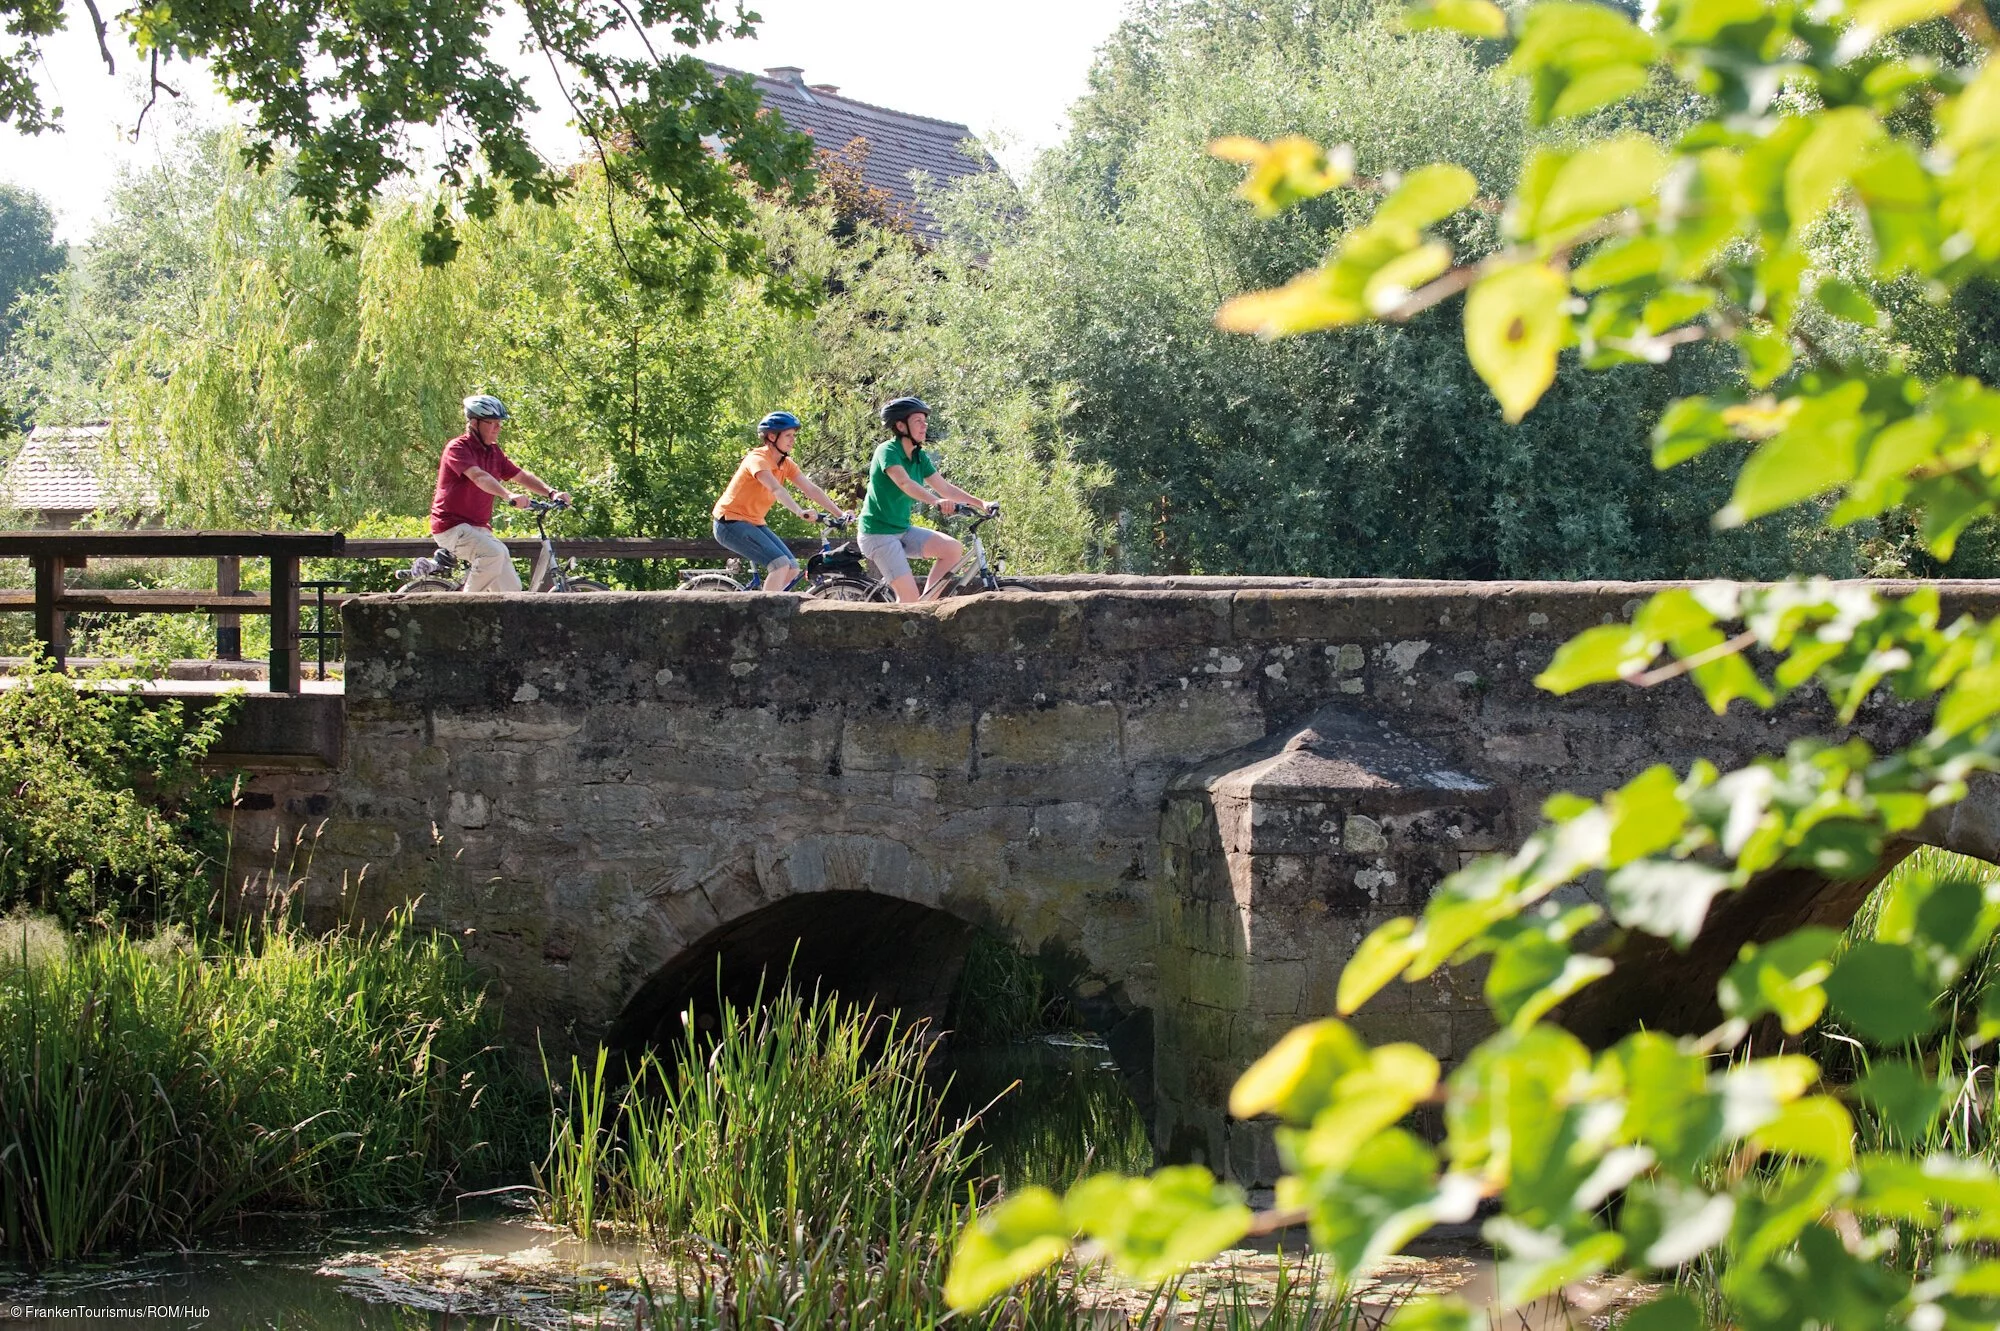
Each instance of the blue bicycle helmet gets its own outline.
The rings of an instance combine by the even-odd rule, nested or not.
[[[781,410],[772,412],[757,423],[756,429],[760,437],[765,434],[800,429],[802,424],[799,418],[791,412]]]
[[[478,394],[464,399],[463,406],[465,416],[468,420],[489,419],[505,420],[509,418],[509,414],[499,398],[489,394]]]

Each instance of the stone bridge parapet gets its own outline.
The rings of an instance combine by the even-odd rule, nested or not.
[[[790,955],[830,982],[935,1011],[973,925],[1063,960],[1172,1152],[1268,1179],[1268,1134],[1228,1123],[1221,1106],[1235,1074],[1292,1023],[1331,1011],[1334,981],[1355,944],[1382,918],[1419,908],[1439,879],[1475,854],[1515,843],[1555,789],[1594,794],[1655,762],[1738,762],[1833,725],[1819,701],[1715,717],[1686,686],[1549,697],[1531,683],[1561,640],[1629,613],[1654,585],[1401,583],[1137,587],[1122,583],[1090,589],[984,595],[906,610],[758,595],[640,594],[362,598],[348,604],[345,764],[315,865],[311,905],[324,916],[421,899],[420,917],[463,934],[469,955],[496,977],[512,1026],[558,1045],[652,1033],[726,965]],[[1358,1023],[1376,1038],[1413,1038],[1450,1059],[1486,1030],[1478,995],[1447,976],[1382,996]],[[1921,718],[1885,704],[1863,726],[1883,746],[1911,738]],[[2000,613],[2000,594],[1982,584],[1947,584],[1948,602]]]

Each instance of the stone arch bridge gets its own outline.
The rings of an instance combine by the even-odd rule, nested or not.
[[[1567,635],[1627,614],[1654,586],[1632,584],[1258,583],[1096,578],[1085,589],[997,594],[909,610],[752,595],[641,594],[363,598],[348,605],[344,733],[307,899],[320,919],[420,900],[419,918],[462,933],[470,957],[496,978],[511,1026],[555,1045],[647,1038],[686,1003],[786,962],[839,990],[934,1012],[953,983],[971,927],[987,928],[1069,967],[1079,1003],[1107,1035],[1164,1148],[1256,1180],[1272,1175],[1267,1133],[1229,1123],[1222,1107],[1235,1074],[1290,1025],[1329,1011],[1341,964],[1381,919],[1411,910],[1468,856],[1513,845],[1554,789],[1596,793],[1656,761],[1740,761],[1833,725],[1822,704],[1714,717],[1685,686],[1549,697],[1530,682]],[[1607,1033],[1639,1011],[1653,1024],[1694,1021],[1739,939],[1808,919],[1845,918],[1866,886],[1790,878],[1735,898],[1705,955],[1653,958],[1577,1023]],[[1411,1038],[1450,1059],[1486,1030],[1476,988],[1448,976],[1384,993],[1357,1021],[1374,1038]],[[2000,858],[2000,801],[1972,800],[1930,832],[1939,844]],[[1892,706],[1871,711],[1860,728],[1882,746],[1912,737],[1922,717]],[[1947,609],[2000,613],[2000,589],[1951,583]]]

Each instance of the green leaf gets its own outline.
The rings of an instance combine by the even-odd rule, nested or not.
[[[1626,1088],[1626,1107],[1618,1139],[1651,1147],[1667,1167],[1684,1171],[1692,1168],[1719,1144],[1725,1123],[1722,1098],[1709,1088],[1704,1060],[1668,1037],[1654,1032],[1641,1032],[1625,1038],[1604,1056],[1607,1067],[1616,1069]]]
[[[1372,220],[1377,225],[1423,229],[1463,208],[1476,197],[1477,182],[1470,172],[1451,164],[1430,164],[1409,172],[1379,206]]]
[[[1740,471],[1730,503],[1716,516],[1717,526],[1733,527],[1842,485],[1855,476],[1859,463],[1859,445],[1866,424],[1861,415],[1867,389],[1864,383],[1850,381],[1825,394],[1805,399],[1781,433],[1759,446]]]
[[[1831,956],[1841,940],[1837,931],[1819,926],[1806,926],[1767,944],[1746,944],[1718,987],[1719,1004],[1726,1017],[1747,1021],[1775,1012],[1785,1033],[1797,1035],[1817,1021],[1827,1002],[1823,983],[1832,970]]]
[[[1387,317],[1418,288],[1446,272],[1451,267],[1452,253],[1448,245],[1433,240],[1384,263],[1368,277],[1363,288],[1363,300],[1369,311],[1378,317]]]
[[[1934,741],[1944,740],[1964,733],[1991,720],[2000,710],[2000,662],[1971,668],[1961,673],[1940,701],[1933,719],[1931,735]]]
[[[1250,167],[1238,193],[1254,205],[1260,216],[1271,217],[1301,201],[1315,198],[1347,182],[1352,176],[1352,152],[1337,150],[1331,154],[1313,140],[1293,134],[1267,143],[1243,136],[1227,136],[1210,143],[1210,155]]]
[[[1727,441],[1734,437],[1719,405],[1706,398],[1692,398],[1678,400],[1668,408],[1653,432],[1653,463],[1657,469],[1665,470],[1698,456],[1717,444]]]
[[[1507,34],[1507,21],[1505,12],[1489,0],[1424,0],[1404,10],[1403,25],[1410,31],[1442,29],[1481,39],[1499,39]]]
[[[1585,113],[1618,100],[1645,86],[1658,47],[1647,34],[1610,7],[1564,0],[1545,0],[1530,7],[1521,19],[1517,44],[1503,71],[1530,79],[1530,116],[1538,125]]]
[[[1803,1098],[1785,1106],[1775,1118],[1758,1129],[1753,1142],[1759,1149],[1823,1162],[1837,1168],[1843,1168],[1854,1159],[1854,1123],[1846,1108],[1833,1098],[1821,1095]]]
[[[1489,1323],[1485,1310],[1477,1310],[1461,1299],[1447,1296],[1426,1296],[1403,1304],[1396,1309],[1389,1324],[1396,1331],[1488,1331]]]
[[[1918,1066],[1900,1059],[1878,1059],[1870,1064],[1866,1076],[1854,1087],[1858,1096],[1884,1123],[1904,1140],[1913,1143],[1922,1142],[1956,1090],[1955,1084],[1944,1084]]]
[[[1689,676],[1717,716],[1725,713],[1729,704],[1739,698],[1747,698],[1760,707],[1767,708],[1774,702],[1770,691],[1740,651],[1727,650],[1724,636],[1719,629],[1705,628],[1680,635],[1669,644],[1674,655],[1684,661],[1700,659],[1700,663],[1690,667]],[[1713,649],[1718,653],[1703,660]]]
[[[1649,199],[1666,169],[1667,157],[1654,140],[1642,134],[1632,133],[1590,145],[1575,154],[1559,169],[1537,208],[1529,238],[1551,247],[1566,242],[1602,219]]]
[[[1680,780],[1672,769],[1662,764],[1653,766],[1605,798],[1604,806],[1613,821],[1606,867],[1613,869],[1668,849],[1679,839],[1688,819],[1688,807],[1680,792]]]
[[[1815,299],[1830,315],[1864,327],[1873,328],[1880,324],[1880,312],[1865,293],[1852,284],[1836,278],[1820,281],[1814,292]]]
[[[1864,47],[1876,38],[1928,20],[1946,15],[1960,8],[1963,0],[1864,0],[1850,10],[1853,28],[1849,35],[1853,49]]]
[[[1395,1124],[1435,1091],[1441,1070],[1435,1057],[1414,1044],[1394,1043],[1370,1051],[1366,1064],[1342,1077],[1335,1087],[1332,1103],[1315,1117],[1309,1130],[1286,1137],[1299,1168],[1310,1170],[1347,1170],[1355,1153],[1383,1130]]]
[[[1632,862],[1608,875],[1605,886],[1613,917],[1621,925],[1673,940],[1677,946],[1685,948],[1699,932],[1713,897],[1730,886],[1728,874],[1695,862],[1649,859]]]
[[[1503,1024],[1524,1025],[1532,1023],[1586,985],[1612,972],[1613,964],[1607,959],[1573,953],[1567,943],[1530,929],[1502,943],[1496,951],[1484,985],[1485,998],[1496,1016]]]
[[[1619,1227],[1646,1267],[1670,1271],[1690,1261],[1727,1238],[1735,1213],[1735,1199],[1727,1194],[1712,1195],[1701,1188],[1668,1177],[1642,1182],[1628,1193]]]
[[[1824,985],[1838,1018],[1858,1034],[1876,1045],[1889,1046],[1928,1033],[1940,1020],[1933,1006],[1937,988],[1922,974],[1918,959],[1908,947],[1879,942],[1859,943],[1840,959]]]
[[[1367,1046],[1343,1023],[1331,1018],[1293,1028],[1241,1075],[1230,1093],[1229,1112],[1242,1120],[1273,1112],[1291,1123],[1306,1124],[1333,1101],[1335,1082],[1367,1064]]]
[[[1237,1188],[1219,1183],[1204,1167],[1190,1165],[1161,1168],[1149,1178],[1132,1179],[1104,1173],[1085,1180],[1072,1189],[1063,1204],[1070,1226],[1098,1241],[1121,1273],[1144,1284],[1164,1280],[1198,1261],[1207,1260],[1243,1238],[1253,1219]]]
[[[1631,626],[1612,624],[1591,628],[1562,644],[1547,667],[1534,678],[1537,687],[1559,696],[1592,684],[1612,682],[1647,669],[1657,654],[1659,645],[1645,633]]]
[[[1399,916],[1378,927],[1365,939],[1343,968],[1336,993],[1336,1011],[1342,1015],[1351,1015],[1406,968],[1422,950],[1416,920]]]
[[[1926,415],[1899,420],[1878,432],[1868,444],[1865,458],[1843,501],[1828,518],[1829,526],[1843,526],[1866,517],[1872,517],[1903,500],[1908,491],[1907,474],[1934,461],[1946,434],[1946,423],[1938,417]]]
[[[1828,207],[1873,146],[1887,136],[1875,115],[1859,107],[1839,107],[1820,112],[1812,118],[1812,129],[1794,153],[1785,173],[1784,200],[1794,239]]]
[[[1500,268],[1478,281],[1469,292],[1464,309],[1465,342],[1474,368],[1499,401],[1506,421],[1516,423],[1536,404],[1554,380],[1558,354],[1570,335],[1570,319],[1565,307],[1570,292],[1564,276],[1541,264],[1523,263]]]
[[[1578,291],[1592,291],[1654,277],[1667,264],[1668,250],[1665,240],[1653,235],[1616,237],[1599,245],[1572,271],[1572,283]]]
[[[1620,1331],[1702,1331],[1704,1324],[1700,1311],[1687,1295],[1674,1290],[1639,1305],[1626,1314],[1618,1324]]]
[[[1330,1259],[1338,1275],[1351,1278],[1401,1247],[1410,1238],[1430,1227],[1448,1201],[1437,1177],[1437,1158],[1432,1149],[1408,1131],[1393,1127],[1347,1150],[1348,1161],[1340,1169],[1301,1169],[1280,1204],[1305,1207],[1314,1248]]]
[[[1016,1284],[1053,1264],[1068,1251],[1073,1231],[1061,1203],[1047,1187],[1029,1186],[1014,1192],[1000,1202],[983,1210],[961,1233],[944,1286],[946,1302],[961,1312],[979,1308]]]
[[[1498,1297],[1503,1307],[1519,1307],[1604,1271],[1625,1254],[1625,1240],[1616,1233],[1596,1232],[1575,1241],[1557,1229],[1536,1229],[1504,1215],[1487,1222],[1481,1233],[1504,1253],[1498,1265]]]
[[[1878,146],[1852,175],[1852,184],[1864,207],[1875,244],[1875,273],[1886,280],[1909,270],[1928,275],[1944,262],[1940,250],[1947,232],[1940,215],[1937,186],[1916,150],[1908,143],[1894,141]]]
[[[1745,376],[1753,387],[1762,388],[1767,387],[1785,374],[1793,366],[1794,354],[1790,340],[1785,334],[1766,328],[1743,332],[1737,339],[1737,347],[1742,359]]]

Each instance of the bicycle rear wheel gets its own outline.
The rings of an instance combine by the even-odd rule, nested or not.
[[[608,585],[592,579],[575,578],[569,579],[557,590],[568,593],[606,592],[611,590]]]
[[[851,602],[887,602],[893,600],[893,594],[886,586],[848,578],[830,578],[811,586],[810,595],[820,599]]]
[[[687,591],[716,592],[741,592],[747,589],[740,583],[725,573],[699,573],[684,578],[678,590]]]
[[[398,595],[444,592],[456,592],[460,590],[460,584],[453,580],[440,577],[429,576],[412,579],[398,589]]]

